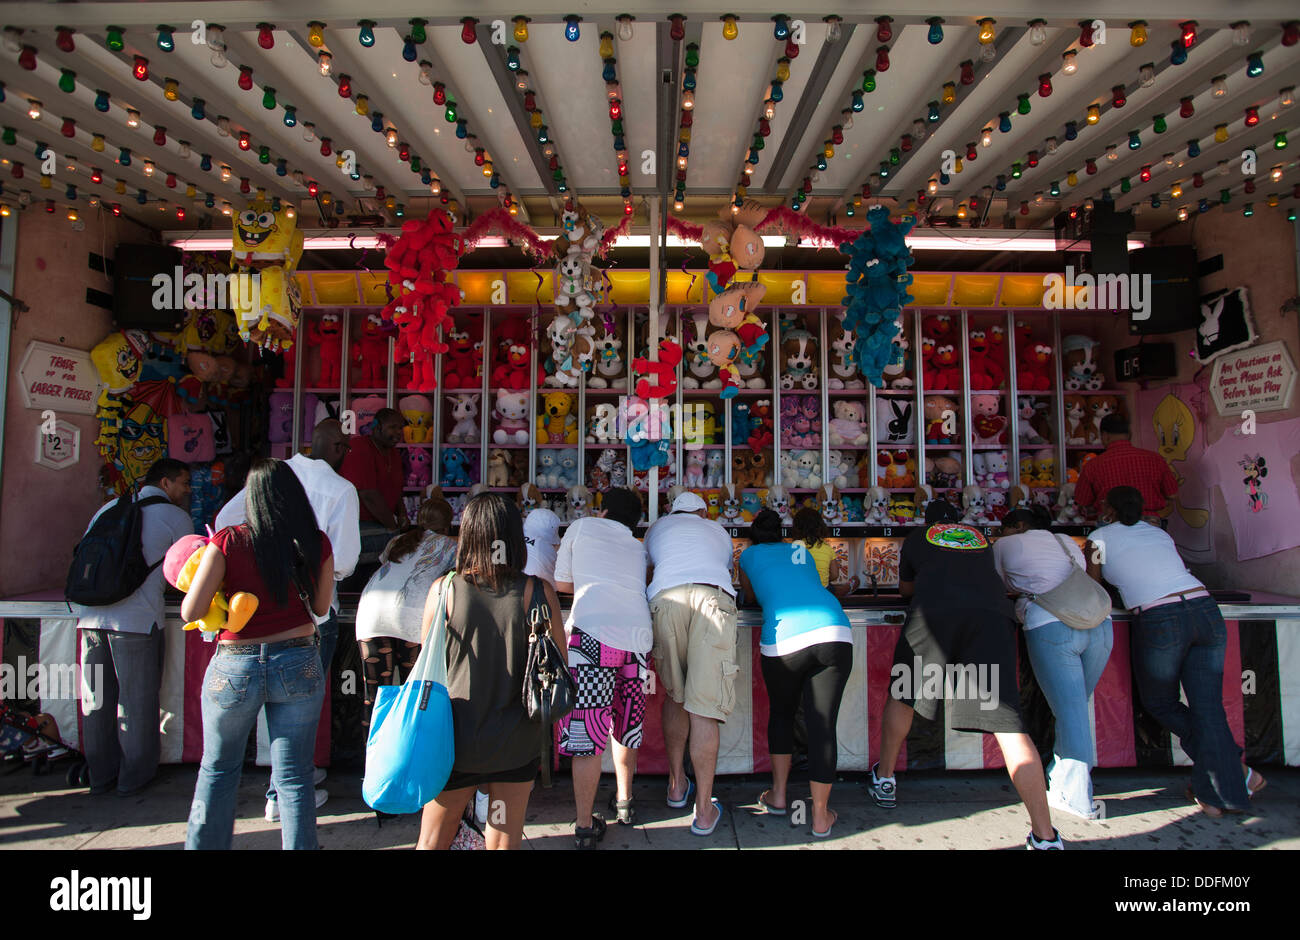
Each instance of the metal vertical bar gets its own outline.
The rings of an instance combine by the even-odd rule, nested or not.
[[[1008,362],[1006,367],[1009,422],[1010,461],[1008,471],[1012,486],[1020,485],[1019,473],[1020,447],[1018,425],[1019,396],[1018,391],[1017,357],[1015,349],[1015,313],[1009,310],[1006,315],[1006,347],[1008,354]],[[1008,505],[1008,510],[1016,507]]]
[[[659,313],[663,305],[664,286],[661,282],[666,273],[661,269],[665,247],[666,216],[656,227],[655,222],[660,215],[661,198],[658,194],[648,197],[648,216],[654,229],[649,254],[650,281],[648,331],[648,359],[652,362],[657,362],[660,333]],[[651,524],[658,519],[658,493],[659,478],[657,466],[651,466],[647,475],[648,519]],[[654,412],[655,405],[648,403],[651,418],[657,417]],[[629,463],[629,475],[633,472]]]
[[[773,306],[773,339],[771,345],[772,357],[772,403],[773,439],[773,486],[783,485],[781,475],[781,459],[782,451],[781,438],[780,363],[782,343],[780,310]],[[731,457],[729,449],[726,458],[727,467],[730,466]]]
[[[679,426],[686,408],[681,380],[687,372],[686,357],[684,354],[679,370],[679,378],[676,384],[674,399]],[[676,465],[678,469],[679,481],[684,475],[685,460],[684,447],[685,432],[677,432],[675,436],[675,449]],[[672,316],[676,316],[676,333],[678,345],[684,349],[682,325],[682,312],[679,308]],[[728,415],[724,417],[724,432],[729,438],[729,427],[726,423],[729,418],[729,408]],[[670,322],[669,333],[673,332],[673,327]]]
[[[436,486],[440,484],[440,458],[443,436],[443,406],[444,402],[443,377],[443,366],[444,360],[442,356],[438,356],[435,361],[435,370],[436,386],[434,392],[434,413],[432,433],[431,467],[432,467],[431,486]],[[444,341],[444,331],[441,326],[438,331],[438,338],[440,343]]]
[[[486,483],[488,464],[488,447],[490,438],[486,431],[486,421],[490,372],[487,366],[490,346],[491,329],[490,324],[491,308],[483,307],[483,334],[480,361],[481,380],[480,385],[480,483]]]
[[[1056,480],[1058,487],[1065,478],[1066,457],[1064,405],[1063,372],[1060,366],[1061,360],[1061,332],[1060,311],[1052,311],[1053,347],[1056,357],[1053,372],[1055,432],[1057,457]]]
[[[962,374],[963,388],[959,390],[961,397],[963,422],[961,428],[963,439],[964,476],[966,485],[974,484],[974,476],[972,463],[973,443],[973,428],[971,419],[970,370],[969,359],[968,310],[962,309],[960,319],[960,344],[962,359]]]
[[[4,363],[7,370],[10,359],[11,334],[13,323],[13,311],[11,302],[5,298],[13,296],[16,267],[16,247],[18,231],[19,213],[15,213],[0,223],[0,292],[4,293],[0,300],[0,352],[0,363]],[[4,463],[4,435],[7,398],[7,382],[0,382],[0,476],[2,476]],[[297,440],[297,426],[293,432]],[[295,422],[297,417],[297,410],[295,406]]]
[[[541,352],[536,329],[536,317],[530,316],[529,342],[530,346],[529,386],[528,431],[528,472],[527,481],[535,484],[537,464],[537,427],[536,414],[537,378]],[[533,308],[540,315],[539,305]]]
[[[347,308],[344,312],[341,340],[340,381],[339,391],[340,397],[340,411],[347,407],[349,395],[351,388],[351,367],[350,356],[352,312],[351,308]]]
[[[304,390],[304,338],[306,331],[305,317],[300,316],[296,329],[297,334],[293,349],[295,367],[294,368],[292,430],[290,457],[299,452],[302,444],[302,414]]]
[[[830,483],[829,456],[829,434],[827,430],[830,416],[828,359],[827,344],[827,315],[826,308],[822,307],[819,314],[820,388],[822,433],[821,434],[821,478],[824,484]]]
[[[917,453],[917,475],[920,483],[925,485],[925,462],[926,456],[924,400],[923,386],[922,327],[922,318],[919,310],[913,312],[913,326],[912,349],[914,381],[914,412],[916,427]],[[874,486],[876,478],[876,464],[873,458],[871,465],[871,479]]]

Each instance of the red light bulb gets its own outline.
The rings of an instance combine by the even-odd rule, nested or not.
[[[330,156],[332,152],[332,147],[330,138],[326,137],[320,138],[320,154],[326,157]]]
[[[974,65],[972,61],[967,60],[960,63],[960,82],[964,85],[971,85],[974,81]]]
[[[1201,188],[1204,183],[1203,174],[1197,171],[1193,176],[1193,184],[1194,188]]]
[[[1197,25],[1196,21],[1186,21],[1179,25],[1182,32],[1182,41],[1185,48],[1189,48],[1196,42],[1197,36]]]
[[[871,187],[869,183],[864,183],[862,187],[861,194],[864,199],[871,197],[872,193]]]
[[[1020,211],[1019,209],[1021,215],[1029,215],[1029,203],[1026,201],[1022,201],[1020,204]]]
[[[693,110],[681,111],[680,126],[685,128],[689,128],[693,126]]]
[[[685,17],[680,15],[674,15],[669,17],[671,25],[670,30],[670,38],[675,41],[681,41],[685,38],[684,23]]]
[[[399,159],[405,162],[409,160],[410,153],[408,144],[404,142],[399,144],[398,151]]]
[[[1255,181],[1248,177],[1243,186],[1243,191],[1247,194],[1253,194],[1255,191]]]
[[[91,177],[92,184],[100,184],[102,181],[102,172],[97,168],[92,170]]]
[[[1193,97],[1188,97],[1180,98],[1180,108],[1179,113],[1181,118],[1186,119],[1192,117],[1194,113]]]
[[[1281,44],[1288,47],[1296,45],[1300,38],[1300,22],[1292,21],[1283,25],[1283,32]]]
[[[477,19],[470,17],[466,17],[462,19],[462,30],[461,37],[463,42],[468,45],[472,45],[477,42],[477,38],[475,28],[477,24]]]
[[[558,156],[552,155],[549,160],[548,168],[553,171],[559,168]]]
[[[144,56],[136,55],[134,59],[133,74],[136,79],[140,81],[147,81],[149,77],[148,61]]]
[[[309,195],[314,198],[318,192],[318,184],[314,181],[310,181],[307,188]],[[377,191],[377,198],[383,199],[383,190],[381,186]]]
[[[61,134],[67,138],[74,138],[76,132],[74,119],[68,118],[64,118],[61,128]]]
[[[240,66],[237,83],[239,88],[246,91],[251,90],[253,86],[253,78],[252,80],[253,71],[251,67],[244,66]]]
[[[611,102],[609,109],[609,115],[611,120],[618,120],[622,117],[621,102],[616,99]]]
[[[524,106],[526,111],[530,113],[537,110],[535,98],[535,92],[531,91],[525,92],[524,99]]]
[[[1086,20],[1081,22],[1081,30],[1079,42],[1080,46],[1086,48],[1090,47],[1094,44],[1093,25],[1093,20]]]
[[[168,173],[165,180],[167,188],[176,188],[177,182],[176,177],[174,173]]]
[[[155,128],[153,139],[154,144],[161,147],[166,145],[167,140],[164,127],[159,126]]]
[[[686,180],[686,170],[679,170],[676,174],[676,180],[683,182]]]
[[[624,209],[625,215],[631,216],[634,211],[633,207],[631,203],[625,203],[625,207]]]
[[[1116,85],[1112,90],[1112,108],[1122,108],[1126,103],[1125,85]]]
[[[1151,165],[1145,165],[1141,168],[1140,177],[1141,182],[1149,182],[1151,178]]]
[[[176,216],[179,222],[185,220],[185,211],[183,207],[178,206],[176,212]]]
[[[241,193],[247,194],[251,192],[251,186],[248,178],[241,178],[240,187]]]
[[[375,198],[379,200],[384,200],[386,197],[386,189],[382,186],[377,186],[376,191]],[[314,196],[316,191],[314,182],[309,185],[309,193]]]
[[[238,143],[239,149],[246,151],[250,149],[251,145],[251,141],[249,133],[245,131],[241,131],[238,138]]]
[[[1038,93],[1040,97],[1045,98],[1050,96],[1053,90],[1050,73],[1042,73],[1039,77]]]
[[[1097,167],[1094,159],[1088,157],[1085,162],[1085,167],[1087,175],[1095,175],[1097,172]]]
[[[1027,164],[1029,168],[1033,168],[1037,166],[1039,162],[1039,155],[1037,150],[1032,150],[1028,153],[1027,160]]]
[[[351,82],[350,77],[346,74],[339,75],[338,92],[340,98],[347,98],[351,97]]]
[[[20,52],[18,60],[19,65],[24,69],[30,71],[34,71],[37,66],[36,49],[31,46],[23,46]]]
[[[836,145],[841,145],[843,142],[843,129],[841,125],[835,125],[832,129],[832,142]],[[910,147],[910,136],[904,138],[908,141]]]
[[[889,69],[890,63],[888,47],[881,46],[877,52],[875,70],[879,73],[883,73]]]
[[[476,148],[474,159],[475,165],[480,167],[484,165],[485,161],[485,152],[483,148]]]
[[[273,26],[269,24],[264,23],[258,25],[258,43],[261,48],[269,50],[273,48],[274,44]]]
[[[889,43],[892,38],[892,30],[891,26],[892,18],[888,16],[881,16],[876,19],[878,26],[876,37],[878,42],[883,44]]]
[[[75,49],[75,44],[73,38],[74,29],[61,27],[57,31],[56,44],[57,48],[66,53],[72,53]]]
[[[1245,117],[1244,122],[1246,127],[1252,127],[1257,125],[1259,121],[1258,108],[1253,106],[1245,108]]]
[[[770,135],[771,130],[769,121],[765,118],[760,118],[758,131],[761,136],[766,137]]]
[[[966,158],[969,161],[973,161],[977,159],[978,154],[974,143],[968,143]]]
[[[787,41],[785,52],[785,57],[791,59],[796,58],[799,54],[800,46],[791,39]]]
[[[439,106],[445,105],[446,101],[446,96],[445,85],[440,82],[434,84],[433,102]],[[529,95],[533,94],[530,91]],[[526,99],[527,102],[527,94]]]

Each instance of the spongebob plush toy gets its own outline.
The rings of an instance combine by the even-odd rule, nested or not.
[[[296,282],[292,276],[303,250],[304,237],[286,207],[276,211],[268,202],[256,201],[235,217],[233,225],[232,265],[236,268],[233,295],[242,337],[267,348],[287,350],[292,346],[297,330],[300,301]]]

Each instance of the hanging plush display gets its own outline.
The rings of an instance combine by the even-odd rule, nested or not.
[[[449,272],[457,268],[460,252],[460,241],[453,231],[454,221],[448,212],[440,208],[432,210],[426,219],[406,222],[398,239],[385,239],[385,265],[389,270],[389,288],[397,295],[381,311],[384,318],[392,321],[399,328],[394,362],[410,362],[413,368],[410,390],[431,393],[436,387],[435,357],[447,351],[448,347],[439,337],[439,331],[453,324],[449,309],[460,304],[461,292],[449,279]]]
[[[742,383],[738,367],[742,360],[753,358],[769,339],[764,321],[754,312],[765,293],[765,287],[757,282],[755,273],[764,259],[764,245],[756,229],[767,213],[758,203],[747,201],[734,211],[730,206],[720,210],[718,220],[705,223],[697,237],[709,257],[707,280],[715,294],[709,305],[709,323],[716,328],[706,339],[705,355],[717,369],[722,385],[721,398],[727,399],[736,396]],[[745,280],[735,280],[739,271],[749,275]]]
[[[287,350],[292,347],[297,331],[300,302],[297,284],[292,274],[302,254],[304,238],[288,205],[276,211],[269,202],[258,200],[234,217],[231,261],[237,275],[234,279],[234,306],[240,325],[240,335],[246,340],[267,348]]]
[[[596,350],[594,315],[596,305],[603,297],[603,273],[593,265],[593,258],[602,250],[605,228],[600,219],[575,202],[566,203],[561,219],[563,231],[552,243],[552,253],[555,259],[553,294],[556,311],[546,331],[551,347],[551,355],[543,365],[545,371],[544,384],[554,387],[572,388],[577,386],[581,375],[591,370]]]
[[[902,351],[893,343],[900,330],[901,308],[913,299],[906,291],[913,279],[906,269],[915,261],[905,243],[905,237],[914,223],[910,221],[896,223],[890,220],[888,210],[878,206],[868,212],[868,229],[853,242],[842,244],[840,250],[850,257],[846,278],[847,293],[843,301],[845,308],[844,329],[853,333],[855,340],[853,355],[863,376],[875,387],[883,387],[883,372]]]

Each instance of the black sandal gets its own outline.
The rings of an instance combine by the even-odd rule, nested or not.
[[[608,808],[617,814],[617,822],[621,825],[632,825],[636,817],[636,811],[634,805],[634,797],[626,800],[618,800],[616,792],[609,798]]]
[[[594,850],[605,835],[607,828],[606,822],[600,815],[592,813],[592,826],[585,828],[575,826],[575,847],[579,850]]]

